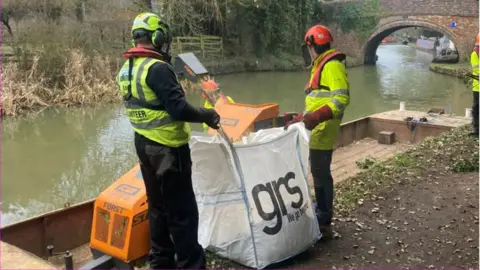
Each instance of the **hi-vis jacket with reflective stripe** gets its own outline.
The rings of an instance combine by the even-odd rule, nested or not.
[[[306,86],[311,86],[311,92],[307,94],[305,100],[306,108],[304,113],[314,112],[326,104],[330,108],[333,114],[333,119],[321,123],[312,130],[310,141],[310,148],[318,150],[332,150],[336,139],[343,116],[345,108],[349,105],[350,100],[349,93],[349,85],[347,77],[347,71],[345,65],[337,59],[333,59],[324,64],[323,70],[320,75],[319,85],[313,85],[316,71],[321,68],[320,64],[325,57],[330,54],[335,53],[335,49],[331,49],[318,57],[315,61],[311,71],[310,83]]]
[[[151,140],[170,147],[179,147],[189,142],[191,134],[191,130],[188,123],[180,121],[174,121],[163,107],[152,89],[147,85],[146,80],[149,68],[154,64],[159,62],[168,64],[160,60],[152,58],[140,57],[136,58],[131,58],[125,62],[120,71],[117,78],[117,82],[119,86],[125,102],[126,113],[134,130],[138,133]]]
[[[204,108],[208,109],[212,109],[214,108],[207,99],[204,104]],[[204,123],[202,124],[204,132],[207,133],[208,133],[209,127],[207,124]],[[227,96],[228,101],[233,104],[234,103],[235,103],[233,99],[229,96]]]
[[[470,60],[472,68],[472,74],[478,77],[479,75],[479,57],[478,55],[474,50],[471,55],[471,59]],[[474,79],[472,85],[472,90],[478,92],[479,90],[479,81]]]

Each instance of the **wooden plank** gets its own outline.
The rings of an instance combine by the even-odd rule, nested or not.
[[[201,40],[201,37],[177,37],[177,40]]]
[[[9,244],[1,241],[1,265],[2,269],[58,269],[55,265],[48,263],[50,262],[45,261],[38,257],[19,248]]]

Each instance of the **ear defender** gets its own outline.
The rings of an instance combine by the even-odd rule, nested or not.
[[[155,47],[160,48],[163,44],[171,42],[171,38],[168,26],[160,22],[161,23],[159,23],[161,27],[154,31],[151,38],[152,43]]]
[[[165,42],[165,36],[162,30],[157,30],[153,32],[151,39],[152,43],[155,47],[160,48]]]
[[[310,46],[314,45],[314,39],[313,35],[311,35],[305,40],[308,42],[306,42],[308,46]]]

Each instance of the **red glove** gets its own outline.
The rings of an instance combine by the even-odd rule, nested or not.
[[[333,113],[329,106],[325,106],[327,105],[323,106],[319,109],[312,113],[308,113],[304,116],[303,121],[307,130],[312,130],[319,124],[323,122],[333,118]]]
[[[294,116],[292,120],[286,123],[285,122],[284,129],[285,130],[287,130],[290,125],[297,123],[301,121],[303,117],[303,113],[301,113],[299,114],[295,116]]]

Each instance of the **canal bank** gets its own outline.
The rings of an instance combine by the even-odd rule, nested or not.
[[[334,240],[319,242],[302,254],[274,267],[275,268],[378,268],[422,268],[453,267],[472,268],[478,266],[478,237],[479,227],[478,205],[479,195],[478,174],[479,168],[478,141],[469,135],[470,130],[468,125],[451,130],[435,138],[426,139],[418,145],[383,162],[373,162],[362,172],[336,185],[335,199]],[[239,266],[210,254],[209,268],[231,268]]]
[[[104,106],[96,106],[66,110],[62,109],[47,109],[35,116],[3,120],[2,149],[3,153],[2,190],[2,226],[46,212],[61,208],[67,203],[73,204],[94,198],[102,190],[132,167],[137,161],[133,145],[133,136],[130,124],[125,117],[121,103]],[[398,109],[399,102],[404,101],[408,110],[426,111],[432,107],[441,108],[449,105],[452,112],[462,116],[471,105],[471,91],[460,81],[429,71],[428,66],[431,60],[423,53],[418,53],[410,47],[401,45],[388,45],[378,47],[379,61],[376,66],[355,67],[348,70],[351,90],[351,103],[345,113],[344,122],[385,111]],[[291,111],[304,111],[303,87],[308,79],[308,72],[264,72],[262,73],[244,73],[225,75],[216,77],[222,90],[237,102],[249,104],[258,104],[274,102],[279,104],[280,112]],[[199,93],[188,94],[189,101],[198,106],[204,103]],[[201,125],[193,124],[192,129],[201,131]],[[34,175],[35,186],[31,184]]]
[[[398,153],[384,162],[371,162],[367,165],[358,163],[363,172],[336,185],[334,229],[334,241],[317,243],[302,254],[272,267],[303,268],[312,268],[342,266],[357,267],[371,265],[382,267],[404,266],[409,267],[419,266],[432,268],[437,265],[457,266],[467,267],[479,260],[474,252],[478,245],[470,234],[475,235],[475,227],[478,233],[478,216],[475,207],[478,201],[478,152],[478,141],[468,135],[469,131],[468,127],[461,127],[444,133],[438,137],[427,139],[406,151]],[[50,235],[51,242],[57,243],[59,249],[72,251],[74,264],[76,268],[91,259],[90,249],[86,243],[90,236],[89,231],[85,232],[92,219],[92,206],[85,203],[42,217],[2,230],[3,239],[8,242],[23,243],[22,247],[39,256],[46,253],[40,240]],[[468,121],[460,117],[440,116],[428,116],[433,122],[421,127],[432,130],[436,125],[449,123],[457,126]],[[231,262],[208,253],[208,268],[230,268],[239,266]],[[401,142],[405,139],[406,126],[393,129]],[[374,116],[369,120],[375,122],[388,115],[394,116],[402,112],[395,111]],[[363,118],[358,122],[344,126],[348,131],[352,128],[361,129]],[[55,256],[49,260],[60,267],[63,265],[62,256]],[[68,243],[75,242],[83,234],[82,246],[64,246]],[[419,130],[420,140],[427,136],[426,130]],[[34,228],[45,228],[40,234],[32,232]],[[16,235],[24,235],[30,242],[14,237]],[[69,237],[65,234],[69,229],[76,232]],[[351,137],[350,133],[345,133],[341,140]],[[453,253],[457,256],[441,256]],[[438,227],[440,231],[431,231]],[[407,111],[409,115],[416,113]]]
[[[470,65],[465,63],[459,64],[443,64],[433,63],[429,65],[429,69],[432,71],[442,74],[451,76],[464,79],[467,79],[466,75],[467,73],[471,73],[471,67]],[[468,82],[468,79],[464,81]]]

